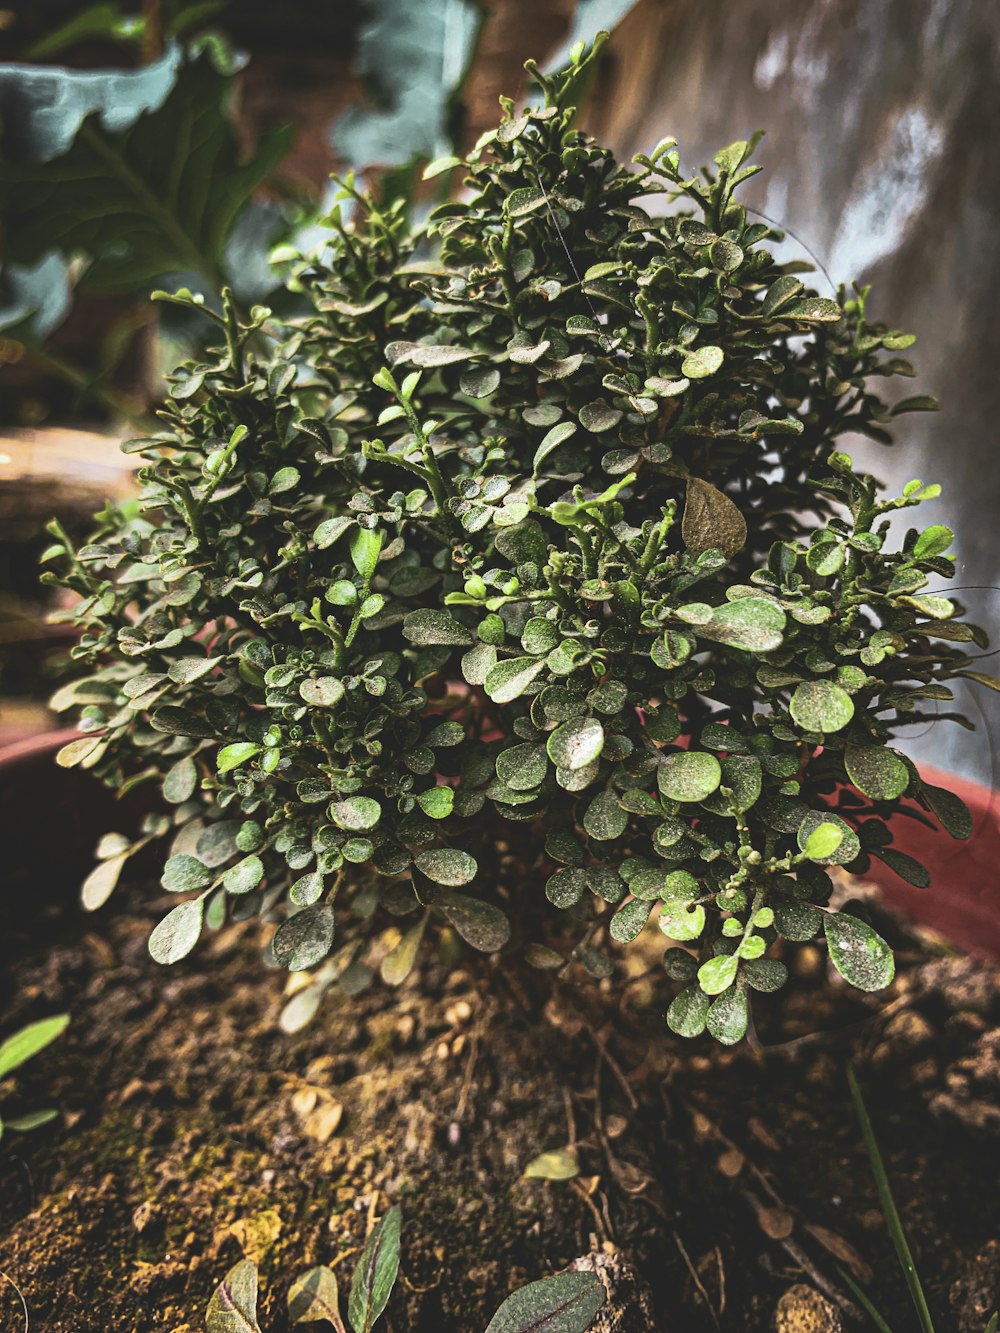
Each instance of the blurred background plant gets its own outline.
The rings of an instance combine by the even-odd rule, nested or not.
[[[296,303],[271,263],[279,243],[302,249],[323,242],[332,170],[357,172],[378,181],[380,193],[419,209],[432,198],[419,177],[427,160],[462,149],[482,128],[463,91],[483,38],[492,34],[486,8],[466,0],[416,6],[404,0],[346,0],[323,8],[298,0],[277,7],[250,0],[103,0],[89,5],[54,0],[0,12],[0,426],[5,440],[0,468],[0,667],[8,736],[38,723],[38,704],[22,700],[44,697],[63,646],[61,634],[44,624],[35,564],[45,519],[54,511],[71,530],[81,531],[102,499],[131,493],[130,464],[117,453],[118,438],[152,429],[169,368],[195,351],[204,326],[180,306],[150,303],[151,289],[189,287],[214,305],[227,284],[244,307],[264,302],[287,313]],[[620,18],[632,0],[580,0],[554,8],[547,45]],[[507,52],[493,95],[477,115],[492,118],[498,92],[518,75],[520,51],[494,33],[492,64]]]

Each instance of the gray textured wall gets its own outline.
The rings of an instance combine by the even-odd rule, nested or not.
[[[917,381],[899,381],[901,392],[933,392],[943,403],[941,413],[904,416],[892,450],[859,440],[847,447],[893,489],[912,477],[943,483],[944,495],[919,511],[925,522],[945,522],[957,530],[958,586],[1000,584],[1000,473],[996,406],[1000,375],[1000,2],[983,0],[641,0],[612,39],[613,67],[588,118],[595,130],[628,155],[675,134],[689,167],[709,160],[715,149],[760,127],[768,131],[757,158],[767,170],[748,185],[743,200],[791,228],[819,257],[836,282],[859,278],[874,283],[871,309],[876,317],[916,334]],[[1000,695],[962,686],[963,702],[979,728],[974,736],[943,722],[907,745],[917,757],[986,781],[994,774],[990,734],[1000,746]],[[1000,593],[970,590],[961,596],[1000,648]],[[988,715],[985,730],[971,697],[974,693]],[[1000,671],[1000,655],[982,669]]]

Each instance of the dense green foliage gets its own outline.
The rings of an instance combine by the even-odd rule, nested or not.
[[[886,406],[871,386],[912,368],[896,354],[913,339],[866,320],[864,289],[835,302],[805,287],[801,264],[776,262],[773,230],[736,202],[754,143],[730,144],[701,177],[684,177],[672,139],[628,170],[573,126],[571,108],[590,59],[578,51],[568,72],[542,82],[545,106],[505,118],[464,163],[467,191],[413,231],[400,207],[381,209],[346,181],[323,256],[292,263],[288,280],[311,297],[313,316],[280,326],[262,308],[240,323],[230,301],[212,358],[177,370],[161,434],[126,446],[144,455],[139,512],[108,508],[86,548],[51,550],[78,602],[80,679],[59,693],[58,706],[82,705],[83,736],[63,753],[115,785],[157,782],[174,814],[149,821],[148,836],[173,832],[162,886],[183,896],[150,939],[154,957],[172,963],[233,914],[278,917],[272,960],[291,969],[320,968],[301,1010],[330,985],[363,986],[377,965],[392,984],[409,973],[430,920],[489,952],[525,943],[535,964],[612,971],[615,942],[634,940],[656,911],[670,976],[685,984],[668,1013],[674,1031],[734,1042],[746,1031],[748,991],[778,989],[787,971],[770,946],[826,932],[833,964],[855,985],[876,990],[894,973],[889,948],[860,917],[828,910],[831,865],[863,872],[874,855],[920,886],[927,872],[892,846],[886,818],[901,807],[967,837],[969,814],[953,794],[928,786],[890,741],[944,699],[984,636],[927,583],[954,573],[944,526],[889,535],[888,516],[939,492],[915,480],[891,500],[835,446],[848,431],[884,440],[900,413],[935,406],[924,397]],[[131,846],[113,835],[84,893],[91,906],[106,899]],[[528,928],[543,892],[555,907],[545,945]],[[403,935],[386,955],[384,929],[395,916]]]

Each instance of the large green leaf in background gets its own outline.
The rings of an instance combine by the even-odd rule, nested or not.
[[[411,0],[368,0],[369,19],[359,35],[357,65],[377,107],[350,108],[333,129],[333,146],[352,167],[401,165],[415,158],[432,158],[452,148],[446,117],[450,100],[461,86],[474,49],[482,15],[470,0],[438,0],[434,3],[415,3]]]
[[[232,83],[206,56],[185,61],[173,50],[154,65],[135,73],[83,73],[15,67],[0,68],[0,113],[4,118],[0,155],[0,210],[4,219],[4,258],[18,265],[32,265],[49,252],[89,257],[87,284],[107,290],[134,290],[172,272],[191,271],[215,287],[225,280],[224,258],[227,236],[253,190],[288,150],[290,130],[269,135],[253,158],[242,163],[226,110]],[[44,104],[40,89],[60,92],[53,104]]]

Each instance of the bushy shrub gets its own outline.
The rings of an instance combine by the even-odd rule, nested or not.
[[[271,960],[290,969],[319,969],[310,996],[335,981],[354,989],[372,977],[366,940],[398,918],[403,935],[380,964],[390,983],[408,974],[429,920],[449,926],[482,951],[523,944],[542,894],[553,904],[547,940],[527,939],[531,961],[556,968],[577,960],[601,976],[656,910],[670,976],[685,985],[668,1012],[674,1031],[734,1042],[746,1031],[748,991],[778,989],[787,971],[770,946],[826,933],[833,963],[856,987],[882,988],[894,974],[889,948],[860,916],[828,910],[831,865],[863,872],[875,856],[919,886],[927,871],[893,847],[886,818],[902,808],[967,837],[970,816],[955,795],[929,785],[891,743],[898,729],[931,717],[985,640],[929,582],[954,573],[945,526],[889,533],[889,516],[940,493],[916,480],[891,500],[836,445],[849,432],[885,441],[901,413],[936,406],[923,396],[886,405],[872,386],[913,370],[899,355],[914,339],[866,319],[866,289],[833,301],[805,286],[805,265],[775,259],[776,231],[736,202],[755,140],[728,145],[701,176],[684,175],[673,139],[627,168],[573,126],[572,101],[592,57],[579,50],[563,75],[540,79],[544,106],[505,117],[464,162],[438,161],[427,175],[464,169],[465,190],[419,226],[345,182],[322,257],[290,263],[289,281],[310,298],[313,314],[279,327],[262,308],[243,321],[227,300],[215,356],[176,371],[161,434],[126,445],[144,456],[139,506],[105,509],[89,546],[52,549],[75,593],[82,674],[56,701],[81,706],[84,735],[62,754],[116,786],[157,783],[174,814],[150,820],[146,836],[174,832],[161,883],[183,898],[152,933],[152,956],[172,963],[231,915],[277,917]],[[112,835],[84,893],[92,906],[106,898],[132,845]]]

